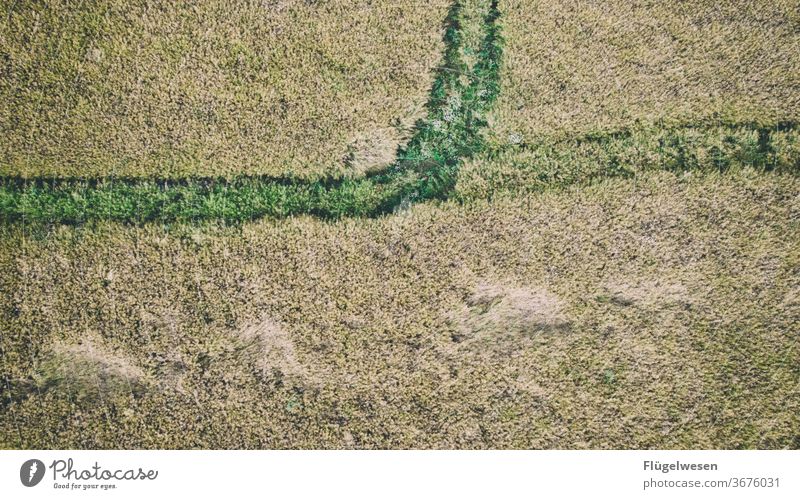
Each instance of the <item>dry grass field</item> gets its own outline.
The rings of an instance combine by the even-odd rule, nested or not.
[[[587,1],[248,0],[243,2],[138,0],[0,2],[0,448],[722,448],[799,449],[800,441],[800,6],[797,0]]]
[[[0,256],[0,350],[4,377],[0,447],[94,447],[551,448],[796,448],[800,446],[800,278],[800,180],[792,175],[736,168],[723,175],[645,172],[631,180],[610,180],[591,186],[470,204],[419,205],[390,218],[330,222],[301,218],[239,225],[174,225],[3,226]]]
[[[502,92],[494,115],[493,140],[500,144],[519,141],[534,142],[544,137],[572,137],[656,124],[660,126],[745,123],[768,125],[783,121],[797,121],[800,106],[800,4],[797,0],[687,0],[654,2],[638,0],[500,0],[506,42]]]
[[[233,177],[241,175],[290,176],[304,178],[353,176],[389,165],[417,119],[423,116],[435,66],[441,62],[443,27],[450,1],[392,0],[256,0],[238,1],[104,0],[92,2],[1,0],[0,13],[0,175],[32,177]]]

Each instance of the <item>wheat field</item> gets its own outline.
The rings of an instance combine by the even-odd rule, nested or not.
[[[800,105],[800,4],[796,0],[652,1],[594,0],[500,1],[506,43],[501,96],[494,114],[492,136],[497,144],[599,134],[655,124],[664,127],[754,123],[765,126],[785,121],[797,121]]]
[[[796,448],[800,421],[798,323],[800,185],[796,176],[743,169],[736,173],[687,176],[651,171],[634,182],[616,179],[593,186],[487,203],[420,205],[401,215],[370,221],[323,222],[312,218],[258,222],[236,226],[59,226],[36,231],[17,226],[4,228],[0,273],[3,301],[1,349],[15,391],[0,423],[3,447],[111,448]]]
[[[800,449],[800,140],[800,11],[796,0],[697,2],[464,0],[455,2],[303,0],[77,2],[0,0],[0,219],[0,448],[368,449]]]
[[[172,178],[193,177],[282,176],[308,179],[359,175],[389,165],[424,110],[435,66],[440,63],[447,1],[286,0],[206,1],[105,0],[93,2],[3,0],[0,4],[0,144],[0,174],[25,178],[69,177]]]

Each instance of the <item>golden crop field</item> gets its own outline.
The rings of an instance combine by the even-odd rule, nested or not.
[[[685,0],[656,2],[637,0],[501,0],[505,43],[502,91],[493,118],[493,141],[502,144],[605,133],[642,126],[705,125],[752,123],[766,126],[785,121],[797,121],[800,108],[800,5],[797,0]]]
[[[796,0],[689,1],[415,0],[0,1],[0,448],[251,448],[800,449],[800,127],[800,3]]]
[[[284,448],[796,448],[800,414],[797,382],[800,371],[798,268],[800,264],[800,182],[796,176],[743,168],[724,174],[685,175],[646,171],[634,182],[619,179],[588,186],[491,202],[416,206],[393,217],[332,222],[303,218],[228,226],[171,225],[3,226],[0,260],[2,352],[12,391],[0,422],[0,447],[71,448]]]
[[[413,124],[423,115],[436,64],[441,63],[443,26],[450,2],[411,0],[251,0],[241,1],[103,0],[94,2],[2,0],[0,10],[0,175],[22,177],[114,177],[125,178],[234,177],[244,175],[287,176],[305,178],[356,176],[392,163],[398,146],[407,141]]]

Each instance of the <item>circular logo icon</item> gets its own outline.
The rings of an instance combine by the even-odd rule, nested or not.
[[[23,485],[27,487],[34,487],[41,481],[44,476],[45,470],[45,466],[43,462],[37,459],[30,459],[22,464],[20,471],[20,479]]]

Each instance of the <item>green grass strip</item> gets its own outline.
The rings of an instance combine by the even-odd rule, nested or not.
[[[463,202],[476,199],[490,199],[496,196],[512,195],[516,196],[576,185],[583,185],[609,178],[634,178],[647,172],[658,170],[682,174],[690,172],[703,173],[719,173],[747,168],[763,172],[800,173],[800,129],[793,123],[786,122],[770,127],[763,127],[752,124],[707,126],[703,127],[688,126],[667,128],[647,127],[608,134],[604,136],[579,137],[489,149],[461,167],[456,191],[452,196]]]

